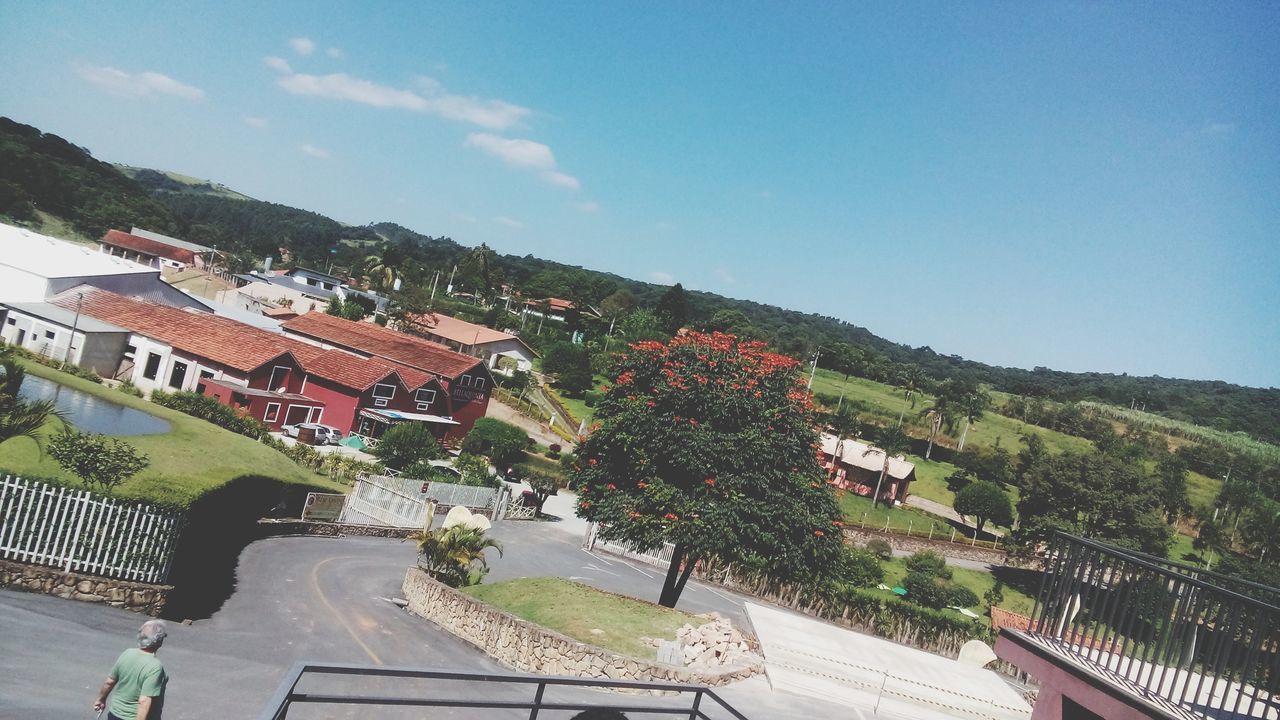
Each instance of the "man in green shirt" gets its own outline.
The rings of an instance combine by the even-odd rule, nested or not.
[[[101,689],[92,709],[100,714],[107,705],[107,697],[111,693],[111,702],[107,720],[161,720],[165,689],[168,678],[162,663],[156,655],[168,633],[163,621],[151,620],[143,624],[138,633],[138,649],[128,649],[120,655]]]

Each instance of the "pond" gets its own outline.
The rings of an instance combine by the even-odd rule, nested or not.
[[[52,399],[58,409],[64,413],[67,420],[80,431],[101,433],[116,436],[158,434],[167,432],[172,428],[168,421],[144,412],[60,384],[54,381],[28,374],[22,383],[21,394],[24,399]]]

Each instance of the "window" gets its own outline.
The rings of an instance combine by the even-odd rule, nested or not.
[[[435,401],[436,394],[435,390],[423,388],[418,390],[416,394],[416,401],[419,403],[424,403],[429,404]]]
[[[131,357],[135,355],[137,351],[136,346],[132,345],[128,345],[124,354]]]
[[[174,360],[168,385],[173,388],[181,388],[185,380],[188,367],[186,363]]]
[[[160,355],[153,353],[149,353],[143,374],[144,378],[151,380],[155,380],[157,376],[160,364],[162,359]]]
[[[312,407],[310,410],[310,414],[307,422],[314,423],[319,423],[321,419],[322,415],[323,409],[319,407]]]
[[[213,371],[207,370],[201,370],[198,376],[202,379],[213,379],[214,375]]]
[[[48,330],[44,332],[44,337],[51,340],[54,339],[55,335],[54,331],[50,331]]]
[[[270,378],[268,389],[274,391],[285,386],[290,369],[288,366],[274,366]]]
[[[460,386],[465,387],[469,387],[471,384],[471,376],[464,374],[460,380]]]
[[[277,419],[280,408],[280,403],[268,403],[264,416],[263,421],[267,423],[272,423]]]
[[[385,384],[380,383],[375,385],[373,391],[373,397],[388,400],[394,397],[396,388],[395,385]]]
[[[16,325],[16,319],[11,317],[6,320],[8,325]]]
[[[474,380],[474,387],[479,390],[484,389],[485,385],[485,379],[481,377],[476,377]]]

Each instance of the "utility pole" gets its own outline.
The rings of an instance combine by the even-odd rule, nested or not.
[[[457,266],[455,263],[451,272],[446,291],[449,294],[451,294],[453,290],[453,285],[454,275],[456,274]]]
[[[69,337],[67,350],[66,350],[62,364],[65,367],[69,360],[76,333],[78,328],[78,320],[80,316],[83,299],[83,291],[77,294],[77,301],[76,310],[70,337]]]
[[[440,271],[438,270],[434,273],[432,285],[430,297],[430,301],[434,301],[437,286],[440,273]]]
[[[808,382],[807,389],[811,391],[814,377],[816,373],[816,366],[822,348],[820,346],[815,350],[812,362],[811,371]]]

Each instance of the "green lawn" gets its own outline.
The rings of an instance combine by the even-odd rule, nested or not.
[[[850,377],[847,384],[842,374],[820,368],[814,377],[813,392],[839,397],[843,388],[846,403],[851,403],[864,414],[871,414],[896,422],[900,414],[908,426],[914,425],[913,436],[924,437],[924,424],[920,414],[931,401],[929,397],[916,396],[914,406],[905,399],[901,390],[888,385],[861,378]],[[1049,450],[1056,453],[1066,450],[1088,450],[1093,444],[1085,439],[1031,425],[988,411],[983,418],[972,426],[966,439],[966,446],[995,446],[997,441],[1012,453],[1016,453],[1019,447],[1019,438],[1025,431],[1034,431],[1043,438]],[[963,422],[957,424],[954,434],[943,439],[943,445],[954,448],[963,428]]]
[[[282,454],[256,441],[222,429],[208,422],[168,409],[89,381],[31,362],[24,361],[27,372],[165,419],[172,425],[171,431],[164,434],[129,436],[123,438],[148,456],[151,464],[148,468],[119,487],[115,494],[126,497],[183,505],[207,491],[220,486],[239,476],[258,475],[276,478],[284,482],[317,486],[333,492],[344,492],[345,488],[331,480],[303,469]],[[78,486],[79,480],[46,455],[30,439],[18,438],[0,444],[0,471],[26,476],[54,478]],[[46,435],[58,431],[61,424],[54,419],[41,431]]]
[[[934,524],[938,533],[942,533],[945,527],[948,534],[951,528],[945,521],[930,514],[904,506],[892,508],[882,503],[873,508],[870,499],[846,491],[838,494],[837,499],[843,515],[845,523],[852,527],[865,527],[871,529],[883,529],[888,521],[890,528],[905,531],[911,528],[913,535],[918,531],[928,532],[930,523]]]
[[[656,648],[641,642],[641,637],[675,639],[676,631],[685,624],[700,625],[707,621],[679,611],[601,591],[591,587],[560,578],[548,577],[534,577],[474,586],[462,589],[465,593],[516,616],[586,643],[602,647],[627,656],[656,660]]]
[[[997,605],[1006,610],[1029,616],[1035,602],[1029,592],[1034,592],[1034,588],[1027,588],[1036,579],[1028,575],[1024,578],[1018,577],[1015,573],[1027,573],[1031,571],[1012,571],[1002,567],[1001,574],[1005,584],[1003,591],[1004,599]],[[973,591],[981,601],[968,609],[985,617],[988,610],[987,604],[982,599],[985,593],[991,589],[997,580],[997,576],[990,572],[953,566],[949,566],[952,572],[953,581]],[[883,563],[885,574],[884,583],[891,587],[899,585],[907,573],[904,557],[896,557]]]

